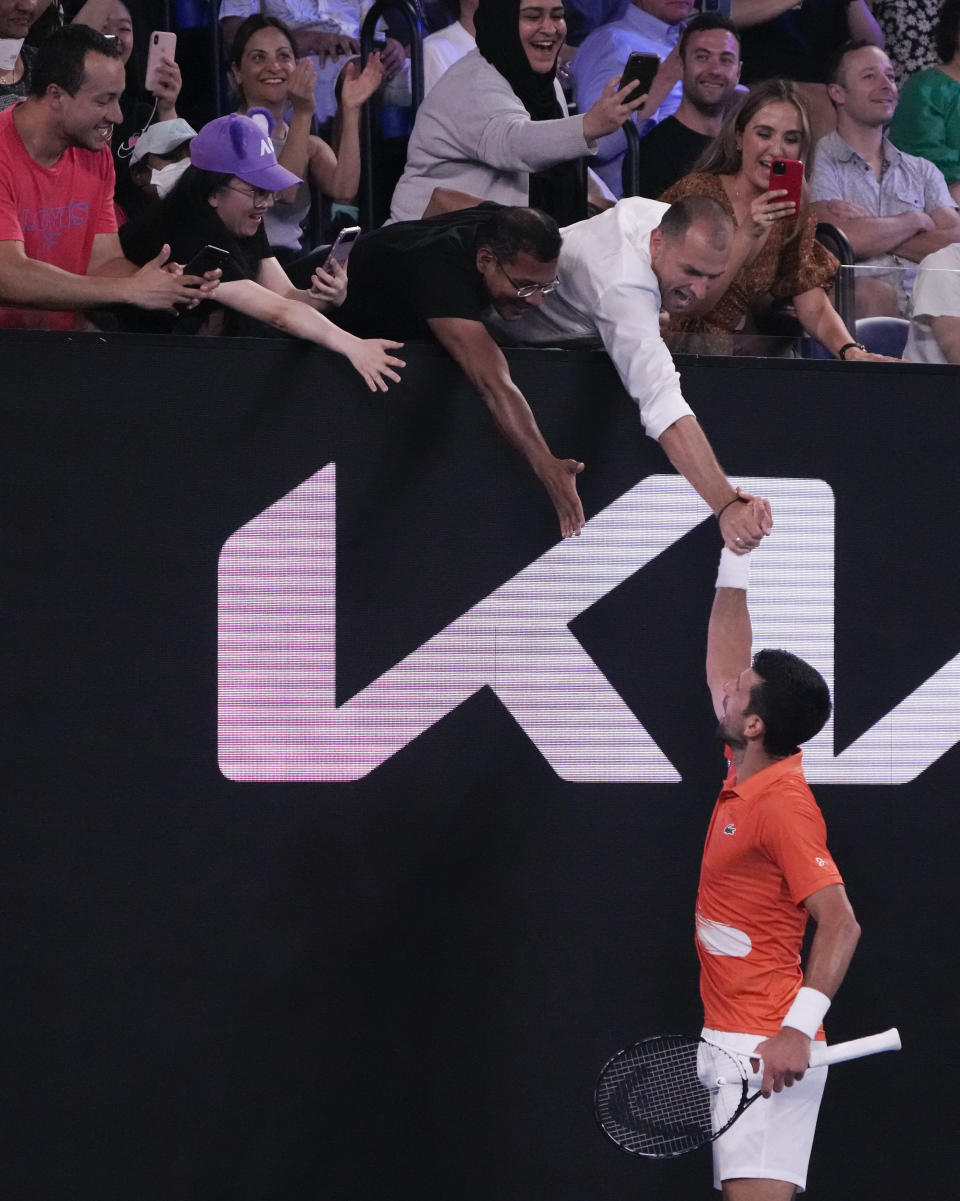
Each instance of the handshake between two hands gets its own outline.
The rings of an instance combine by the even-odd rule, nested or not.
[[[766,498],[756,497],[738,487],[734,498],[720,509],[717,518],[725,547],[736,554],[743,555],[756,548],[764,538],[770,534],[773,528],[773,521],[770,503]]]

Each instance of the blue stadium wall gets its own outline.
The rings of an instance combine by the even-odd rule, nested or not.
[[[664,1165],[631,1159],[606,1142],[591,1118],[593,1077],[610,1053],[650,1032],[699,1029],[692,917],[699,854],[721,767],[701,669],[719,538],[714,523],[646,437],[605,356],[593,351],[510,351],[511,367],[555,452],[583,459],[584,536],[561,545],[547,498],[442,352],[410,346],[403,385],[372,396],[343,360],[292,343],[3,336],[4,923],[2,1196],[109,1201],[360,1201],[407,1196],[444,1201],[690,1201],[711,1196],[708,1153]],[[728,472],[770,492],[779,526],[757,563],[758,641],[803,648],[834,682],[836,719],[809,751],[811,774],[864,936],[827,1028],[832,1041],[899,1025],[905,1051],[832,1070],[808,1186],[814,1201],[950,1196],[954,1184],[943,1146],[955,1135],[955,911],[960,719],[956,473],[960,425],[953,370],[694,358],[680,362],[686,392]]]

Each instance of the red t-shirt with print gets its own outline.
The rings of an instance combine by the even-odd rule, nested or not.
[[[52,167],[41,166],[29,154],[15,126],[13,107],[0,114],[0,241],[22,241],[27,256],[78,275],[86,274],[95,235],[118,230],[113,200],[115,174],[110,149],[95,151],[69,147]],[[70,329],[76,323],[76,313],[10,307],[0,308],[0,327]]]

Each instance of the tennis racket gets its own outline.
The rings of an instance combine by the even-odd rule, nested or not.
[[[749,1071],[749,1055],[738,1055],[705,1040],[691,1036],[664,1035],[647,1038],[612,1057],[600,1072],[594,1095],[594,1111],[603,1132],[621,1149],[633,1155],[662,1159],[683,1155],[721,1136],[761,1094],[758,1087],[761,1077]],[[811,1043],[810,1068],[819,1067],[901,1048],[899,1033],[894,1027],[882,1033],[830,1046],[822,1042]],[[756,1091],[750,1091],[751,1080]]]

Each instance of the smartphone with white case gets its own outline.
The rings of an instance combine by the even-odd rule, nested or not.
[[[164,58],[175,60],[177,40],[176,33],[162,31],[154,31],[150,36],[145,82],[146,89],[151,92],[156,92],[156,72]]]

